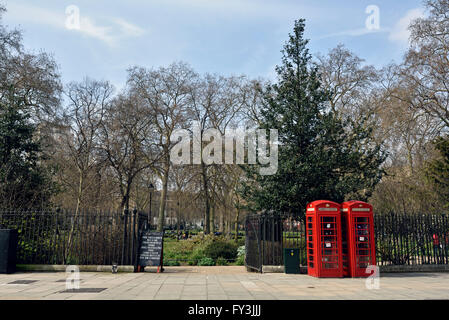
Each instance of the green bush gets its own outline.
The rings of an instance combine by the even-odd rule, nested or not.
[[[204,254],[203,250],[199,248],[199,249],[194,250],[191,256],[190,257],[189,265],[198,265],[199,261],[205,258],[207,258]]]
[[[215,261],[211,258],[207,257],[206,257],[202,258],[202,259],[198,261],[198,266],[213,266],[215,265]]]
[[[180,266],[180,263],[178,261],[174,260],[166,260],[168,261],[164,261],[164,265],[167,266]]]
[[[224,266],[228,265],[228,261],[224,258],[223,257],[219,257],[216,261],[216,265],[220,266]]]
[[[234,241],[223,236],[215,236],[211,234],[207,235],[201,233],[194,236],[192,235],[189,239],[177,241],[169,238],[164,238],[164,260],[172,260],[181,262],[181,265],[185,264],[192,265],[199,265],[199,261],[207,257],[213,259],[215,262],[220,256],[224,259],[219,263],[224,263],[224,260],[235,260],[237,256],[237,245]]]
[[[217,240],[210,243],[206,245],[204,249],[204,253],[206,256],[211,258],[215,260],[219,258],[220,257],[230,260],[234,260],[236,258],[237,254],[237,249],[235,244],[231,242],[227,241],[223,239],[217,239]]]
[[[239,256],[238,256],[235,262],[235,265],[241,266],[245,265],[245,255],[241,255]]]
[[[236,245],[240,247],[240,246],[244,246],[245,244],[245,239],[244,237],[242,238],[238,238]]]
[[[245,254],[245,246],[243,245],[244,246],[239,246],[237,250],[237,255],[238,257],[246,255]]]

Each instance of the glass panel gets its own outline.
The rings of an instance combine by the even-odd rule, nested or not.
[[[322,263],[322,267],[325,269],[334,269],[338,268],[338,264],[336,263]]]
[[[337,263],[338,261],[338,257],[336,256],[329,256],[325,257],[322,257],[322,262],[326,262]]]

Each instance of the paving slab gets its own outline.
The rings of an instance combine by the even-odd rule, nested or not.
[[[66,288],[64,281],[66,277],[65,272],[22,272],[9,275],[0,274],[0,300],[157,300],[177,300],[182,299],[199,300],[323,300],[375,300],[382,299],[391,300],[402,299],[406,300],[449,299],[449,273],[406,273],[382,274],[379,280],[380,288],[369,290],[366,285],[367,280],[362,278],[354,279],[349,278],[339,279],[319,279],[300,274],[296,275],[279,273],[263,274],[246,272],[245,267],[166,267],[163,273],[150,272],[109,274],[102,272],[81,272],[80,289],[93,289],[106,288],[101,292],[63,292]],[[15,281],[20,281],[24,284],[10,284]]]

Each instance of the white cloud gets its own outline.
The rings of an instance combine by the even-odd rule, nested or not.
[[[392,29],[390,33],[388,38],[390,41],[406,45],[409,43],[410,32],[408,28],[411,22],[414,20],[425,16],[425,12],[423,8],[415,8],[417,9],[412,9],[407,12],[405,16],[400,19]]]
[[[110,19],[115,23],[121,28],[121,32],[122,32],[124,36],[134,37],[138,37],[143,35],[145,32],[145,30],[124,20],[125,19],[117,18],[113,18],[115,19]]]
[[[110,46],[116,46],[122,40],[126,38],[143,36],[145,30],[121,18],[113,17],[103,17],[103,25],[96,23],[94,19],[80,12],[80,24],[79,29],[74,29],[70,30],[66,29],[65,22],[67,18],[64,11],[59,12],[30,5],[14,4],[10,3],[7,8],[7,18],[18,22],[29,23],[44,25],[60,29],[64,28],[69,32],[77,32],[86,36],[100,40]]]
[[[335,37],[348,36],[356,37],[354,36],[360,36],[377,33],[383,33],[391,31],[387,28],[371,29],[364,28],[360,28],[358,29],[354,29],[328,34],[317,38],[320,39],[331,38]]]

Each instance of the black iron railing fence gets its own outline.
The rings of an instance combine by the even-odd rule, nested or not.
[[[374,222],[376,246],[376,257],[379,265],[405,265],[428,264],[449,264],[449,218],[445,215],[407,214],[401,214],[389,213],[382,215],[374,215]]]
[[[432,264],[449,264],[449,219],[446,215],[412,214],[403,214],[388,213],[374,215],[374,222],[376,249],[376,259],[378,265],[409,265]],[[300,260],[300,265],[307,266],[306,243],[306,233],[304,219],[280,215],[256,214],[251,214],[246,217],[246,264],[249,268],[260,271],[263,265],[283,265],[283,248],[299,248]]]
[[[116,263],[122,265],[133,265],[136,260],[137,251],[138,231],[142,224],[147,218],[146,214],[139,213],[135,211],[115,212],[81,210],[78,214],[69,210],[30,210],[26,211],[4,210],[0,212],[0,228],[17,229],[19,237],[17,263],[22,264],[66,264],[89,265],[108,265]]]
[[[126,212],[88,211],[82,210],[77,214],[70,210],[31,210],[27,211],[7,210],[0,210],[0,228],[10,228],[17,229],[19,235],[18,264],[64,264],[93,265],[100,264],[109,265],[115,263],[122,265],[134,265],[136,261],[139,229],[148,218],[147,214],[134,211]],[[445,215],[431,215],[425,214],[417,215],[388,213],[374,215],[377,265],[386,265],[449,264],[449,217]],[[246,266],[261,271],[263,265],[283,265],[283,248],[298,248],[300,253],[300,265],[307,266],[305,225],[303,219],[279,215],[248,215],[245,222],[246,234]]]

